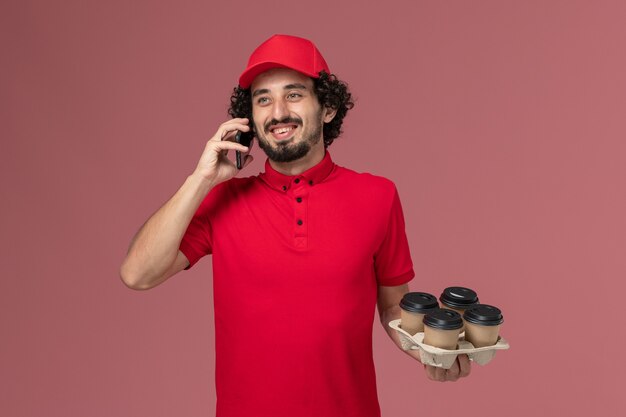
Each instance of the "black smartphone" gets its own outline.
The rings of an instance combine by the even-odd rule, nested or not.
[[[250,147],[253,139],[254,135],[252,131],[246,132],[238,131],[235,137],[235,141],[247,147]],[[242,169],[246,154],[242,154],[240,151],[236,151],[236,165],[238,170]]]

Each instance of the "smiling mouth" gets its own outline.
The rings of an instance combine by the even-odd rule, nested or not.
[[[295,125],[289,125],[287,126],[278,126],[270,128],[270,131],[273,137],[278,140],[284,140],[290,137],[295,130],[299,126]]]

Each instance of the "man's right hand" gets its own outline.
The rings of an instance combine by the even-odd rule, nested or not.
[[[196,168],[193,174],[207,181],[211,184],[211,188],[235,176],[239,170],[234,163],[227,156],[229,150],[245,152],[249,152],[249,148],[235,142],[234,139],[237,131],[248,132],[250,129],[248,118],[235,118],[225,122],[220,126],[215,134],[207,143]],[[253,159],[251,155],[247,155],[245,159],[243,167],[249,165]]]
[[[235,164],[226,157],[229,150],[236,150],[247,152],[248,148],[233,141],[237,130],[249,131],[248,120],[244,118],[228,120],[220,126],[216,133],[207,143],[196,169],[179,189],[157,212],[153,214],[134,237],[120,269],[120,275],[125,284],[131,288],[141,290],[154,287],[186,267],[189,261],[179,249],[181,241],[196,211],[207,194],[214,186],[235,176],[238,171]],[[244,167],[253,160],[248,154],[244,162]]]

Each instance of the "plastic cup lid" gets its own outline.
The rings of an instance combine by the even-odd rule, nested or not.
[[[438,308],[438,304],[437,299],[434,295],[428,293],[420,292],[410,292],[404,295],[400,303],[400,307],[405,310],[410,312],[423,313],[427,313],[433,309]]]
[[[479,325],[488,326],[493,326],[500,325],[503,321],[503,317],[500,310],[496,307],[484,304],[478,304],[467,309],[464,313],[463,317],[467,322]]]
[[[446,330],[453,330],[463,328],[463,321],[461,315],[455,311],[447,309],[436,309],[426,314],[423,320],[424,325],[435,329]]]
[[[441,303],[450,307],[456,308],[465,309],[472,305],[478,304],[479,302],[476,292],[468,288],[462,287],[449,287],[444,290],[439,299]]]

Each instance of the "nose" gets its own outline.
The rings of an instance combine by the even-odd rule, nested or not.
[[[284,100],[278,99],[279,100],[274,100],[272,110],[272,115],[275,120],[283,120],[284,118],[289,116],[289,111],[287,107],[286,103]]]

